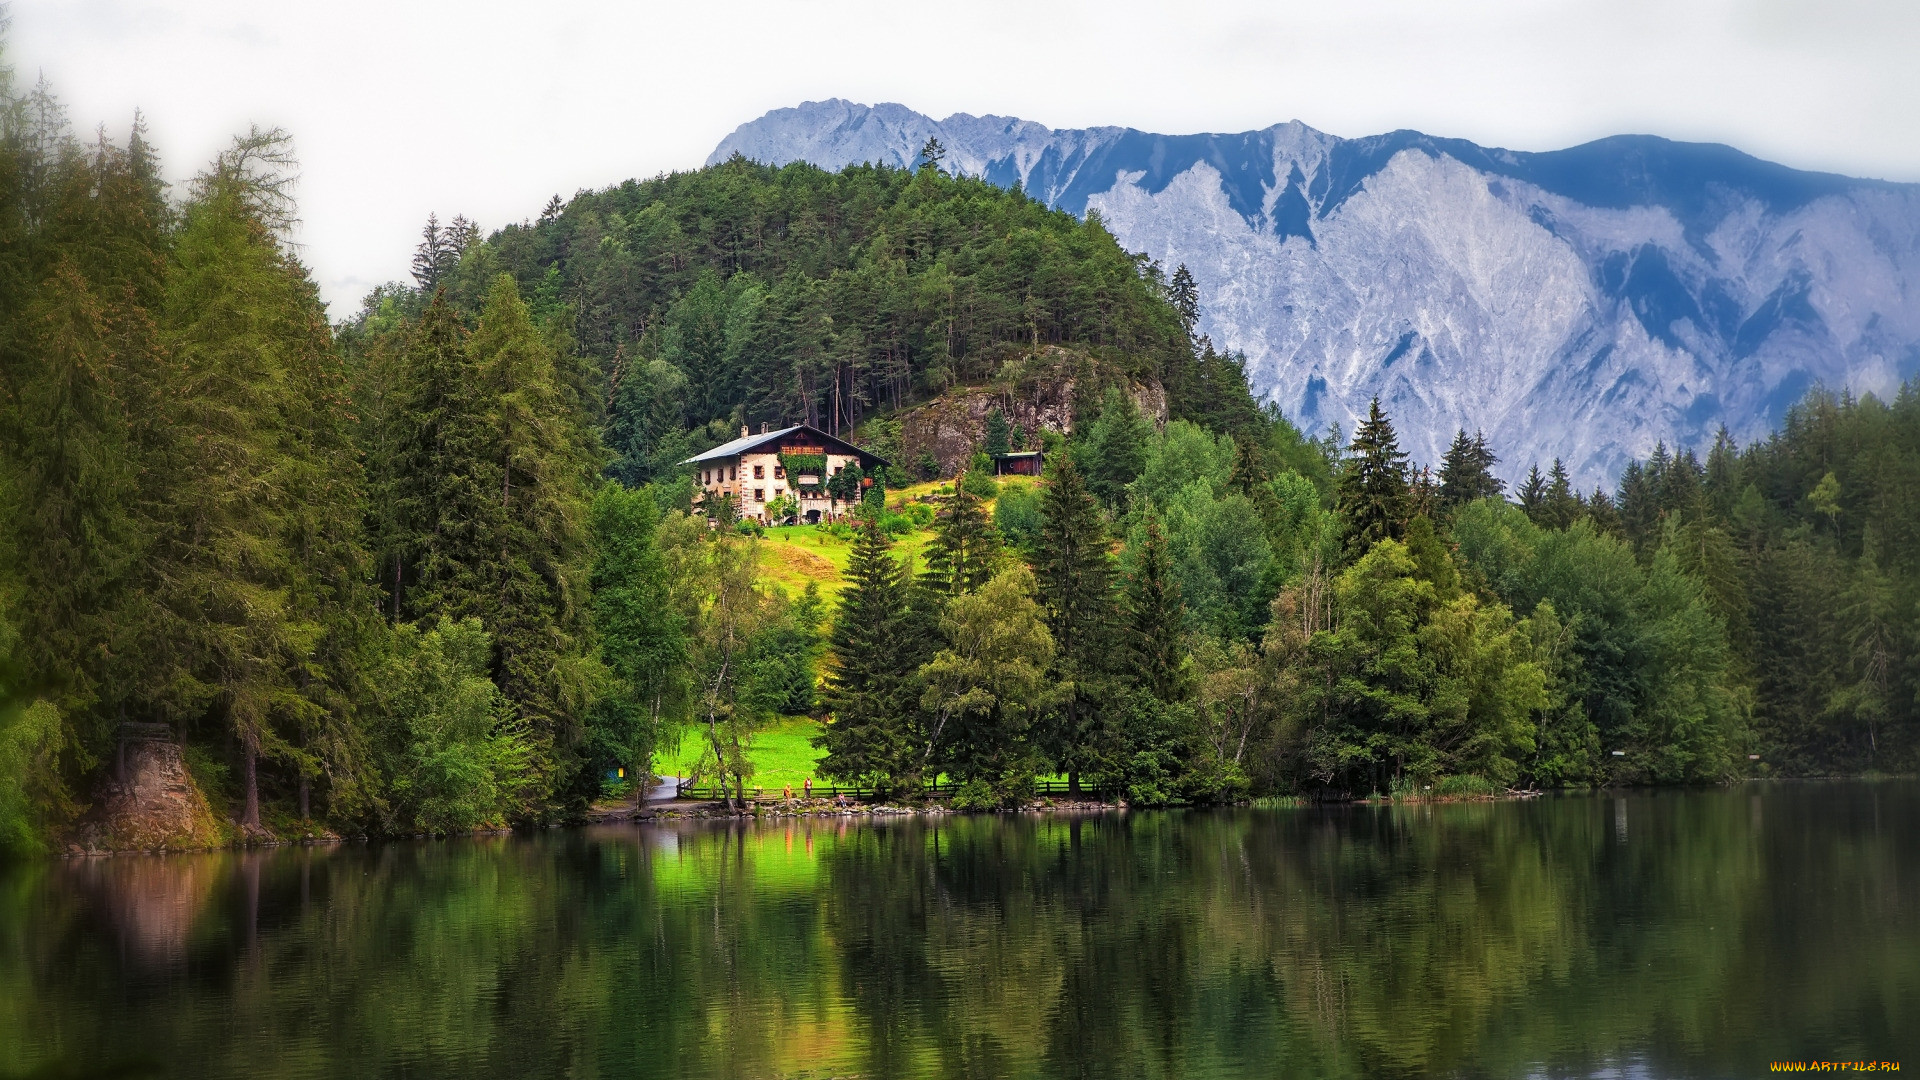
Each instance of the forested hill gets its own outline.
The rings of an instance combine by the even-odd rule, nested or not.
[[[128,789],[113,782],[125,724],[163,725],[180,766],[236,839],[319,833],[406,834],[575,819],[697,732],[696,772],[742,796],[754,779],[756,738],[776,723],[811,726],[819,772],[912,801],[936,778],[958,806],[1027,806],[1042,775],[1144,805],[1287,795],[1495,794],[1510,786],[1709,782],[1777,771],[1911,769],[1917,757],[1920,402],[1809,396],[1774,439],[1709,455],[1659,453],[1626,472],[1617,497],[1576,492],[1561,461],[1507,495],[1485,438],[1459,429],[1438,468],[1411,461],[1378,401],[1347,443],[1308,438],[1250,397],[1240,362],[1199,336],[1193,278],[1127,254],[1099,222],[1047,210],[1020,193],[922,168],[769,168],[738,160],[553,201],[537,220],[484,235],[464,218],[425,229],[409,284],[380,288],[351,323],[330,328],[289,234],[291,157],[283,133],[250,132],[171,196],[144,137],[79,143],[46,93],[16,96],[0,81],[0,849],[33,850],[88,828],[108,846],[150,848],[94,814]],[[1041,366],[1073,371],[1071,432],[986,416],[963,473],[903,494],[899,465],[872,477],[853,522],[765,527],[694,499],[683,456],[751,424],[805,421],[858,438],[885,438],[899,406]],[[1045,476],[1000,486],[984,456],[1035,435],[1050,452]],[[1131,391],[1158,382],[1171,415],[1143,415]]]
[[[803,163],[776,168],[739,159],[551,201],[536,221],[504,227],[482,242],[470,226],[429,227],[416,262],[417,287],[393,286],[375,293],[347,336],[373,335],[407,317],[442,285],[456,308],[476,310],[487,283],[502,270],[512,275],[537,312],[566,305],[574,343],[606,386],[607,437],[616,475],[635,483],[658,476],[715,420],[713,437],[744,424],[805,422],[844,434],[877,410],[894,409],[958,383],[985,381],[1006,358],[1050,343],[1080,346],[1125,377],[1164,383],[1174,415],[1250,429],[1258,416],[1234,362],[1192,345],[1163,268],[1120,248],[1095,215],[1083,221],[1008,189],[934,170],[857,166],[833,174]]]

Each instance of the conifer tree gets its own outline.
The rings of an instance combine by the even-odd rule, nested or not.
[[[571,749],[582,733],[562,682],[563,660],[576,652],[585,597],[584,536],[587,482],[595,467],[578,417],[570,413],[557,380],[554,355],[535,327],[512,279],[502,274],[491,287],[476,330],[468,342],[484,399],[501,510],[497,533],[488,539],[487,594],[464,597],[465,602],[481,609],[456,614],[479,614],[495,641],[498,684],[520,714],[559,754]]]
[[[1052,753],[1076,788],[1097,709],[1112,659],[1116,622],[1110,542],[1102,515],[1076,465],[1064,457],[1051,468],[1042,501],[1043,522],[1038,557],[1034,564],[1037,592],[1055,648],[1054,660],[1065,697],[1049,740]]]
[[[1545,518],[1547,495],[1547,480],[1538,470],[1537,463],[1529,467],[1529,473],[1516,493],[1522,509],[1535,524],[1545,524]]]
[[[872,516],[863,520],[845,574],[848,586],[842,593],[829,637],[831,655],[821,701],[831,716],[814,743],[827,753],[820,766],[823,776],[857,782],[865,781],[892,792],[917,790],[921,762],[926,756],[914,723],[918,692],[913,676],[924,653],[910,635],[909,586],[906,571],[891,553],[891,542]]]
[[[996,407],[987,417],[982,450],[990,456],[1002,456],[1010,451],[1010,426],[1003,411]]]
[[[303,777],[324,768],[338,771],[352,749],[351,731],[329,738],[329,730],[351,725],[350,706],[326,693],[345,691],[348,673],[326,668],[354,651],[348,635],[360,603],[352,588],[362,571],[348,531],[356,524],[357,481],[343,433],[326,415],[344,402],[329,372],[332,355],[316,289],[280,240],[292,217],[285,184],[291,163],[284,134],[257,131],[242,139],[197,181],[179,238],[166,301],[165,336],[179,368],[173,394],[178,424],[195,435],[182,449],[183,482],[176,493],[166,569],[167,596],[192,658],[173,707],[189,716],[208,708],[231,729],[242,749],[243,827],[260,827],[258,765],[262,755],[292,764]],[[315,746],[327,749],[332,761],[320,761]]]
[[[1125,508],[1127,486],[1138,476],[1145,464],[1148,442],[1152,434],[1151,427],[1140,414],[1130,396],[1117,387],[1109,387],[1104,395],[1098,416],[1087,428],[1085,438],[1075,449],[1075,458],[1084,472],[1085,484],[1103,504],[1118,511]]]
[[[1542,516],[1540,522],[1548,527],[1563,530],[1570,527],[1583,515],[1585,508],[1578,492],[1574,490],[1564,464],[1559,458],[1554,458],[1542,502]]]
[[[935,517],[933,538],[926,550],[927,568],[922,580],[927,587],[948,597],[976,590],[994,575],[1004,545],[980,499],[957,483],[954,491],[946,497]]]
[[[1405,462],[1407,455],[1399,449],[1396,433],[1376,397],[1370,404],[1368,418],[1359,425],[1348,448],[1348,459],[1337,482],[1337,504],[1346,521],[1348,557],[1356,558],[1378,541],[1401,536],[1408,513],[1408,481]]]
[[[1128,644],[1133,671],[1142,686],[1164,703],[1180,699],[1184,693],[1186,655],[1180,638],[1184,612],[1177,583],[1172,576],[1171,558],[1157,515],[1149,509],[1145,524],[1145,538],[1126,583],[1126,612],[1129,624]]]
[[[1491,473],[1499,459],[1488,446],[1482,433],[1477,432],[1471,437],[1460,427],[1444,458],[1439,475],[1439,501],[1449,509],[1483,498],[1499,498],[1505,485]]]
[[[1168,299],[1178,315],[1189,337],[1193,337],[1200,312],[1197,284],[1186,265],[1182,263],[1177,266],[1168,288]]]

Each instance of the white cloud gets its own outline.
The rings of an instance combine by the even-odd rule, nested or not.
[[[135,108],[144,109],[173,177],[184,178],[250,121],[293,131],[302,157],[305,252],[338,316],[375,282],[404,276],[417,229],[429,210],[467,213],[488,227],[534,214],[549,195],[698,164],[724,133],[769,109],[830,96],[903,103],[940,117],[954,111],[1010,113],[1056,126],[1115,124],[1168,132],[1246,130],[1294,118],[1348,137],[1405,127],[1523,149],[1549,149],[1623,131],[1727,142],[1790,165],[1920,181],[1920,67],[1906,61],[1920,33],[1916,8],[1894,0],[1352,0],[1342,3],[1091,3],[996,0],[941,6],[841,0],[756,0],[738,3],[422,3],[352,0],[327,5],[79,0],[14,4],[7,60],[25,80],[44,72],[79,125],[123,129]]]

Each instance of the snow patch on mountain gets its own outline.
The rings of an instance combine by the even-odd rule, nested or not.
[[[907,167],[930,136],[948,147],[943,168],[1012,186],[1078,215],[1096,209],[1123,245],[1193,271],[1203,296],[1202,330],[1246,356],[1252,385],[1307,428],[1351,427],[1377,394],[1395,418],[1415,459],[1436,463],[1456,427],[1485,429],[1513,478],[1530,464],[1562,457],[1584,484],[1606,483],[1658,441],[1700,448],[1723,423],[1744,440],[1762,436],[1812,384],[1889,394],[1920,366],[1920,187],[1795,171],[1718,146],[1627,135],[1550,153],[1519,153],[1405,131],[1348,141],[1293,122],[1250,133],[1164,136],[1123,128],[1057,130],[1015,118],[959,114],[937,121],[904,107],[829,101],[774,111],[727,136],[710,160],[739,154],[777,164],[800,160],[831,168],[867,161]]]

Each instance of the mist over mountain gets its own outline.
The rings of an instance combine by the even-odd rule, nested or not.
[[[1248,358],[1251,383],[1310,431],[1335,422],[1347,433],[1375,394],[1392,412],[1415,459],[1435,464],[1456,427],[1485,429],[1513,480],[1532,462],[1562,457],[1583,484],[1606,483],[1656,444],[1703,447],[1722,424],[1743,440],[1762,436],[1812,384],[1887,394],[1920,368],[1920,187],[1788,169],[1721,146],[1626,134],[1551,153],[1514,152],[1409,131],[1345,140],[1294,122],[1237,134],[1160,135],[1127,128],[1054,129],[1018,118],[957,114],[938,121],[897,104],[870,106],[834,99],[771,112],[729,134],[708,160],[806,161],[831,169],[864,161],[908,166],[930,136],[947,146],[944,168],[1012,185],[1073,214],[1097,211],[1124,246],[1191,269],[1203,293],[1202,330]]]

